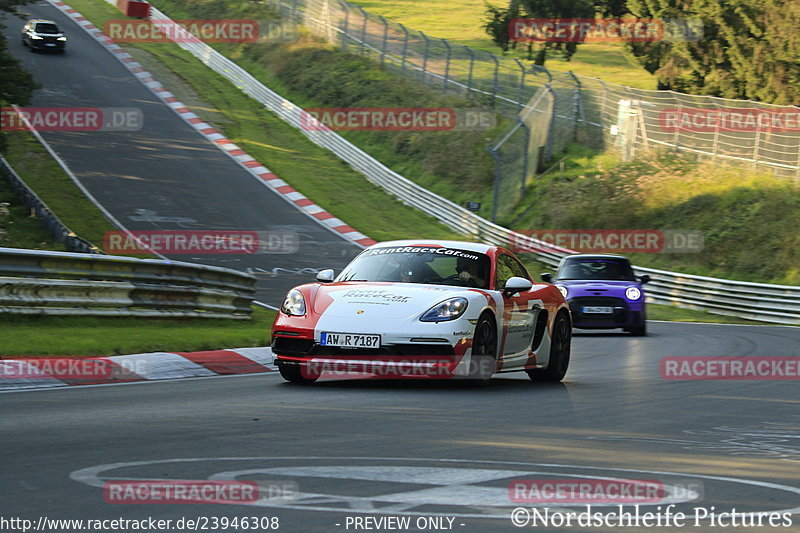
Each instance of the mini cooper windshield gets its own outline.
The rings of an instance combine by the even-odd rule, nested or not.
[[[568,258],[564,263],[557,274],[557,280],[605,280],[628,281],[635,282],[636,278],[630,264],[626,259],[608,258]]]
[[[335,281],[397,282],[446,285],[485,289],[489,287],[490,258],[484,254],[471,251],[441,247],[421,246],[399,246],[370,249],[365,251],[350,263]]]

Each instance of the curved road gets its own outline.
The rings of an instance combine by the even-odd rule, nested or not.
[[[200,517],[278,517],[281,532],[345,532],[348,518],[452,518],[455,531],[476,532],[512,531],[508,484],[517,479],[619,478],[657,480],[676,488],[677,510],[691,514],[696,506],[723,512],[800,510],[800,399],[796,381],[668,381],[660,378],[659,361],[664,356],[721,356],[778,355],[800,357],[800,328],[652,323],[652,334],[644,339],[606,333],[575,336],[572,364],[565,383],[557,385],[534,384],[521,374],[503,375],[479,390],[441,382],[328,382],[309,387],[290,385],[275,374],[2,394],[3,412],[0,428],[5,443],[0,482],[1,514],[31,518],[126,519]],[[289,484],[300,492],[298,499],[245,504],[104,504],[103,482],[114,480],[242,480]],[[689,531],[753,531],[746,529],[712,527],[707,521]],[[792,528],[779,527],[778,531],[798,531],[800,515],[794,514]],[[645,531],[633,528],[593,528],[597,531]],[[583,528],[538,528],[545,531],[587,531]],[[656,504],[643,504],[642,509],[655,510]]]
[[[314,279],[310,273],[291,274],[300,269],[341,268],[359,251],[357,247],[314,221],[271,191],[229,157],[190,127],[137,80],[107,51],[60,11],[45,1],[21,8],[33,17],[53,19],[67,32],[69,40],[67,54],[32,53],[20,44],[19,34],[23,20],[6,15],[4,32],[11,53],[20,60],[42,86],[30,104],[35,107],[139,108],[143,114],[143,129],[131,132],[43,132],[43,137],[65,161],[79,180],[110,213],[130,230],[245,230],[297,233],[300,239],[299,250],[294,254],[218,255],[173,255],[174,259],[223,266],[240,270],[251,268],[263,271],[257,297],[268,304],[279,305],[289,287]]]

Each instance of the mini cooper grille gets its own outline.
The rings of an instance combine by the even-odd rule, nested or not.
[[[603,296],[592,296],[590,297],[578,297],[574,298],[569,301],[569,306],[573,316],[573,321],[576,325],[580,323],[602,325],[626,324],[628,319],[628,308],[626,303],[623,299],[619,298]],[[613,314],[601,314],[591,313],[585,314],[581,311],[583,307],[613,307]]]

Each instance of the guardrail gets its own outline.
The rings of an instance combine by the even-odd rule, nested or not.
[[[79,237],[64,224],[50,209],[46,204],[25,182],[16,172],[7,160],[0,154],[0,174],[4,175],[17,194],[35,213],[42,222],[45,228],[57,242],[64,243],[67,250],[75,252],[94,253],[98,254],[104,253],[91,243]]]
[[[206,44],[199,41],[177,44],[284,120],[301,131],[314,143],[328,149],[363,175],[370,181],[407,204],[421,210],[457,231],[489,243],[507,245],[512,242],[519,244],[542,245],[555,251],[536,253],[537,258],[547,265],[555,266],[563,255],[575,252],[568,249],[559,249],[490,222],[454,203],[425,189],[388,168],[331,130],[311,131],[302,127],[301,117],[302,109],[265,86],[241,67]],[[637,274],[650,274],[653,281],[647,285],[649,301],[772,323],[800,325],[800,287],[742,282],[696,276],[640,267],[635,267]],[[172,21],[169,17],[154,7],[151,13],[152,20]]]
[[[0,313],[98,316],[191,317],[249,319],[252,312],[251,303],[255,294],[255,276],[224,268],[166,260],[148,259],[135,259],[126,257],[4,248],[0,248]]]

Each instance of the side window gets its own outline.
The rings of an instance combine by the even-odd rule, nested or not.
[[[497,259],[495,282],[495,290],[502,290],[509,278],[514,277],[521,277],[526,279],[530,279],[524,267],[516,260],[510,256],[503,254],[501,254]]]

